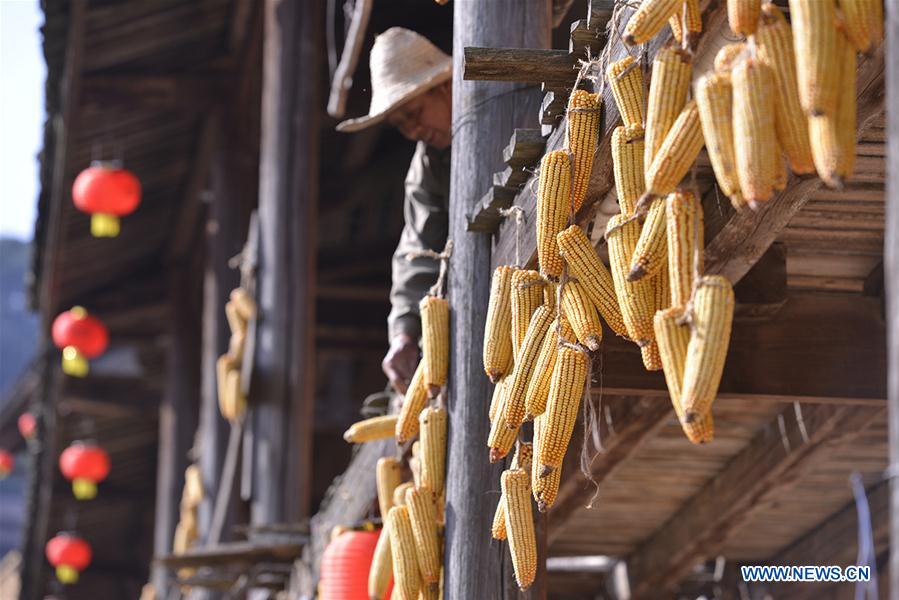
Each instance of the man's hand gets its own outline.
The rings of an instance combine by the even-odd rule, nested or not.
[[[418,363],[418,345],[412,337],[404,333],[400,333],[391,338],[389,350],[382,361],[382,368],[394,389],[401,394],[405,394]]]

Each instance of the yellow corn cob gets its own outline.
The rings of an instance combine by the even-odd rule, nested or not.
[[[492,422],[494,419],[502,398],[503,382],[505,378],[503,378],[496,382],[494,385],[491,401],[488,413],[488,420]]]
[[[386,526],[381,531],[375,548],[369,573],[368,584],[368,595],[371,600],[383,600],[392,577],[392,557],[390,547],[390,536]]]
[[[699,281],[693,304],[693,330],[688,347],[683,384],[682,401],[685,416],[683,421],[690,423],[709,411],[718,389],[729,345],[734,306],[734,298],[732,286],[727,279],[721,276],[706,276]]]
[[[599,110],[601,99],[599,92],[592,94],[584,90],[577,89],[571,93],[568,106],[568,142],[574,161],[574,179],[573,184],[574,208],[576,212],[581,206],[585,197],[592,168],[598,133],[600,115]]]
[[[554,368],[557,354],[560,333],[562,338],[573,342],[576,337],[566,317],[561,315],[561,332],[557,332],[557,327],[556,323],[551,324],[542,344],[534,369],[534,373],[529,383],[526,398],[526,420],[536,417],[545,411],[552,373]]]
[[[417,435],[419,426],[418,416],[428,401],[428,388],[426,384],[425,361],[421,359],[404,396],[403,404],[396,423],[395,434],[398,443],[404,443]]]
[[[405,495],[408,490],[414,487],[413,482],[406,482],[397,486],[394,491],[393,496],[393,506],[405,506]]]
[[[627,335],[611,274],[599,258],[598,254],[584,231],[578,225],[572,225],[557,236],[560,251],[569,267],[570,274],[577,278],[605,322],[617,334],[621,336]]]
[[[641,357],[644,367],[648,371],[657,371],[662,369],[662,365],[660,351],[657,343],[654,339],[652,342],[640,348],[641,353]]]
[[[799,94],[803,109],[808,116],[835,115],[839,91],[839,69],[834,68],[838,64],[836,17],[835,0],[790,0],[789,4],[793,35]]]
[[[363,443],[388,438],[394,435],[395,430],[398,419],[398,415],[387,415],[367,419],[355,423],[350,426],[343,435],[344,439],[349,443]]]
[[[544,305],[535,310],[519,353],[506,396],[504,407],[501,417],[507,427],[517,430],[523,421],[525,414],[526,395],[531,377],[544,339],[550,328],[554,315],[554,311]]]
[[[485,327],[483,354],[484,369],[493,384],[510,372],[513,365],[512,338],[511,285],[512,275],[516,268],[511,266],[501,266],[496,268],[493,274]]]
[[[558,251],[556,236],[566,225],[570,211],[571,199],[571,165],[567,150],[557,150],[546,153],[541,162],[538,184],[537,207],[537,244],[540,273],[550,277],[559,277],[562,272],[563,263]]]
[[[775,141],[776,149],[771,158],[773,163],[772,167],[772,186],[775,191],[780,191],[785,189],[788,179],[788,174],[782,148],[780,141]]]
[[[854,169],[856,145],[856,60],[854,48],[841,33],[837,38],[839,62],[833,69],[840,71],[840,95],[836,114],[810,117],[809,124],[814,162],[819,176],[830,187],[841,188],[845,180],[850,177]]]
[[[653,276],[660,270],[667,260],[665,202],[665,198],[656,198],[650,205],[631,262],[630,272],[627,277],[629,281],[636,281],[648,276]]]
[[[667,264],[665,264],[660,272],[654,276],[643,280],[651,287],[649,292],[652,302],[650,310],[652,316],[659,310],[671,307],[671,297],[669,277]],[[662,370],[662,365],[658,346],[654,338],[654,330],[652,331],[653,340],[640,348],[644,368],[649,371]],[[650,316],[649,324],[650,330],[654,327]]]
[[[426,379],[431,397],[436,397],[442,387],[446,383],[449,359],[449,305],[447,299],[426,295],[420,302],[420,309],[422,332],[422,360],[425,364]]]
[[[527,472],[522,469],[504,471],[501,477],[501,488],[505,498],[506,528],[515,577],[520,589],[525,590],[532,584],[536,576],[537,558],[536,541]]]
[[[633,214],[638,200],[645,190],[645,179],[644,160],[645,152],[644,129],[642,124],[636,124],[627,127],[619,126],[613,132],[611,143],[613,163],[613,171],[619,205],[622,214],[629,216]]]
[[[624,58],[613,63],[607,68],[606,75],[609,84],[624,126],[642,126],[644,121],[644,81],[642,69],[632,56],[628,55]]]
[[[624,41],[630,45],[642,44],[660,32],[668,20],[682,4],[682,0],[644,0],[639,7],[631,16],[625,28]]]
[[[594,351],[598,350],[602,339],[602,329],[597,310],[583,286],[576,280],[569,280],[562,291],[562,309],[578,341],[583,345]]]
[[[697,106],[695,100],[691,100],[686,105],[668,133],[647,173],[647,193],[653,195],[664,195],[672,192],[684,177],[692,166],[704,144]]]
[[[417,555],[417,550],[411,521],[408,508],[404,506],[395,506],[388,514],[387,523],[390,539],[395,590],[399,593],[401,598],[410,600],[416,598],[423,586]]]
[[[394,492],[401,483],[401,465],[397,459],[390,457],[383,457],[378,460],[376,468],[376,477],[377,493],[381,517],[385,519],[388,512],[393,505]]]
[[[421,471],[421,485],[430,489],[439,495],[443,492],[445,477],[445,465],[447,434],[447,411],[443,408],[426,408],[420,413]]]
[[[679,44],[683,44],[684,39],[683,34],[683,29],[684,21],[686,21],[687,37],[688,45],[693,46],[697,36],[702,30],[702,25],[701,10],[699,4],[699,0],[684,0],[673,15],[669,19],[669,24],[676,40]]]
[[[409,468],[411,472],[413,480],[413,484],[416,488],[421,486],[421,461],[418,457],[413,455],[413,456],[409,458]]]
[[[521,443],[518,446],[512,460],[510,468],[514,470],[521,469],[527,472],[531,467],[533,448],[531,443]],[[505,525],[505,498],[502,492],[494,515],[494,519],[491,528],[491,533],[493,538],[499,540],[505,540],[507,536]]]
[[[417,489],[412,488],[406,491],[406,505],[408,509],[417,551],[418,561],[422,578],[427,587],[438,582],[441,562],[440,547],[438,540],[436,513],[437,498],[433,491],[425,487]]]
[[[240,317],[245,321],[250,321],[255,317],[256,311],[256,303],[250,294],[243,287],[237,287],[230,294],[230,300]]]
[[[558,469],[561,465],[573,431],[581,399],[584,393],[588,366],[588,358],[583,352],[563,345],[559,350],[551,381],[546,410],[545,434],[539,445],[539,460],[542,476],[546,476],[554,469]]]
[[[543,306],[553,311],[556,311],[556,303],[559,286],[558,282],[547,282],[544,288],[544,301]]]
[[[685,104],[692,74],[692,60],[689,54],[677,48],[669,47],[659,51],[654,59],[648,100],[645,135],[644,165],[651,165],[663,142]]]
[[[552,506],[557,496],[561,479],[562,467],[554,469],[547,475],[541,477],[541,468],[538,460],[534,459],[531,465],[531,480],[532,492],[540,512],[546,512],[548,508]],[[533,451],[535,458],[539,453],[539,446],[546,434],[546,412],[534,419],[534,436]]]
[[[668,270],[671,295],[671,305],[677,307],[684,306],[689,300],[693,283],[695,254],[699,257],[699,272],[703,272],[703,212],[700,204],[691,192],[679,191],[667,196],[666,227],[668,255]],[[697,243],[699,251],[697,255]]]
[[[653,340],[652,319],[655,308],[655,292],[652,282],[654,278],[645,279],[637,282],[629,282],[626,277],[630,267],[630,263],[640,232],[640,225],[635,220],[621,226],[625,218],[623,215],[615,215],[609,220],[606,231],[611,269],[620,308],[621,307],[623,320],[627,329],[628,337],[642,347]]]
[[[883,39],[883,33],[884,21],[882,0],[839,0],[839,6],[842,13],[846,34],[853,47],[860,52],[870,55]]]
[[[712,73],[700,79],[696,87],[696,101],[705,145],[719,186],[722,192],[732,200],[732,204],[739,210],[743,205],[736,168],[732,116],[732,88],[730,74]]]
[[[681,399],[684,370],[690,337],[690,326],[677,324],[684,311],[683,307],[675,307],[657,312],[654,319],[654,325],[666,382],[674,410],[688,440],[695,444],[713,441],[714,425],[711,412],[704,413],[691,423],[684,422],[684,413]]]
[[[749,36],[755,33],[757,28],[761,9],[761,0],[727,0],[727,5],[728,19],[731,30],[738,35]]]
[[[229,328],[232,334],[246,334],[248,325],[247,321],[241,316],[241,312],[234,301],[230,301],[225,304],[225,313]]]
[[[735,158],[742,196],[751,207],[756,208],[759,203],[768,201],[772,198],[774,177],[772,156],[776,153],[776,136],[774,124],[774,114],[775,110],[773,73],[767,64],[750,58],[736,66],[732,75],[734,105],[733,110],[733,122],[735,145]]]
[[[513,355],[517,361],[519,349],[527,330],[533,312],[544,303],[544,283],[537,271],[529,270],[517,270],[512,274],[511,285],[511,320]]]
[[[746,50],[746,44],[742,42],[738,42],[725,45],[719,49],[714,60],[714,69],[716,73],[723,74],[727,74],[732,70],[736,63],[743,55]]]
[[[506,423],[503,417],[511,383],[511,377],[506,376],[503,381],[501,396],[495,417],[492,421],[487,443],[489,450],[490,463],[494,463],[506,456],[511,449],[518,434],[518,428],[512,429],[506,426]]]

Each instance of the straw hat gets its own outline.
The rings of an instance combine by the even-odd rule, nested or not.
[[[343,121],[336,126],[338,131],[351,132],[360,130],[383,121],[391,111],[406,101],[427,91],[452,77],[452,58],[440,50],[424,37],[410,30],[394,26],[376,37],[370,56],[372,96],[368,115]]]

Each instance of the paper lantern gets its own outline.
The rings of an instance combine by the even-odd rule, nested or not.
[[[94,237],[116,237],[120,230],[119,217],[132,213],[141,202],[141,185],[135,175],[113,163],[95,162],[76,177],[72,190],[74,204],[81,211],[91,214],[91,232]]]
[[[101,482],[108,476],[110,469],[110,461],[107,453],[94,443],[76,441],[63,451],[59,459],[59,466],[62,473],[66,478],[71,481],[74,495],[78,500],[88,500],[97,496],[97,483]]]
[[[33,439],[36,433],[37,421],[33,414],[29,412],[23,412],[18,418],[17,423],[18,429],[23,438],[27,441]]]
[[[0,449],[0,480],[4,479],[13,471],[15,464],[15,459],[13,455],[5,449]]]
[[[67,533],[60,533],[46,543],[45,553],[48,560],[56,569],[56,574],[59,581],[65,584],[71,584],[78,581],[79,575],[90,563],[92,558],[92,551],[90,545],[83,539],[73,534]]]
[[[321,561],[319,592],[319,600],[368,600],[368,578],[380,530],[373,531],[348,531],[331,540],[324,552]],[[391,598],[391,592],[389,588],[386,598]]]
[[[72,376],[82,377],[86,376],[89,370],[88,359],[96,358],[104,352],[108,344],[108,332],[104,324],[98,319],[88,314],[84,308],[76,306],[69,310],[58,315],[54,321],[52,328],[52,337],[56,346],[62,349],[62,366],[65,373]]]

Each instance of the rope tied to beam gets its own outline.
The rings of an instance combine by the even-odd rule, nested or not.
[[[450,237],[446,242],[443,252],[438,252],[431,250],[424,250],[407,253],[405,257],[408,262],[420,258],[429,258],[440,261],[440,266],[437,280],[428,293],[433,296],[441,298],[445,298],[445,282],[449,261],[452,255],[453,247],[453,242]]]

